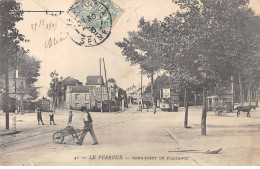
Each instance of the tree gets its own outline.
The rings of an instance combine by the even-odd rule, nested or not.
[[[40,64],[41,62],[35,58],[27,55],[26,53],[20,52],[18,54],[16,64],[17,62],[17,68],[19,71],[19,75],[20,75],[26,78],[26,85],[27,93],[32,96],[33,96],[35,100],[38,96],[38,88],[34,86],[34,83],[37,82],[38,75],[39,76],[40,76],[39,72],[40,68]]]
[[[21,20],[23,20],[21,8],[20,10],[20,3],[19,3],[14,0],[7,0],[9,1],[3,0],[5,1],[0,1],[0,73],[5,75],[5,87],[4,106],[5,104],[4,110],[6,113],[6,129],[9,130],[9,85],[8,72],[12,65],[10,64],[12,59],[14,59],[17,53],[21,50],[20,45],[19,45],[21,41],[25,41],[24,36],[16,29],[15,24]]]
[[[23,55],[21,58],[19,66],[18,64],[19,73],[21,76],[26,77],[26,84],[33,84],[38,81],[37,77],[40,76],[39,72],[40,68],[40,64],[41,62],[35,58],[27,55]]]
[[[199,83],[199,74],[198,70],[201,65],[199,58],[199,48],[198,43],[201,32],[201,24],[203,24],[200,13],[201,7],[198,1],[183,1],[174,1],[180,6],[182,10],[176,12],[168,16],[164,20],[161,24],[163,35],[163,41],[168,45],[162,45],[161,52],[160,56],[163,56],[165,61],[163,67],[173,78],[179,85],[181,90],[184,90],[184,104],[185,108],[184,127],[187,128],[188,126],[188,110],[189,94],[191,90],[195,88]]]
[[[39,95],[38,88],[37,86],[36,88],[34,84],[28,84],[27,83],[26,88],[28,95],[32,96],[34,99],[37,99]]]
[[[209,22],[206,23],[217,31],[212,32],[210,38],[215,39],[218,43],[211,47],[212,53],[217,54],[220,59],[220,54],[227,65],[220,66],[219,68],[227,67],[226,75],[238,76],[240,92],[240,104],[243,105],[243,82],[248,81],[248,77],[250,77],[251,72],[255,69],[259,62],[259,60],[256,53],[257,49],[256,48],[259,43],[259,18],[248,6],[249,0],[243,0],[207,1],[203,0],[204,7],[203,14]],[[218,29],[216,29],[217,25]],[[211,44],[212,40],[209,44]]]
[[[38,96],[38,88],[34,86],[34,83],[38,80],[38,76],[40,76],[39,72],[40,68],[40,64],[41,62],[35,58],[30,56],[25,53],[23,49],[22,50],[18,52],[14,58],[15,59],[10,60],[10,64],[9,69],[14,70],[18,70],[18,74],[19,78],[21,76],[26,78],[26,85],[25,83],[26,92],[30,95],[34,97],[35,100]],[[4,81],[0,81],[0,89],[3,89],[4,87]]]
[[[50,89],[49,88],[47,95],[48,93],[48,96],[53,98],[53,101],[55,105],[55,107],[57,107],[58,99],[58,98],[63,96],[62,86],[62,82],[63,78],[61,77],[59,77],[59,75],[56,71],[56,70],[52,72],[51,71],[50,76],[51,76]]]
[[[108,82],[112,83],[116,83],[116,80],[114,78],[110,78],[109,80],[108,78]]]
[[[206,135],[206,98],[207,88],[212,88],[217,84],[227,80],[237,72],[241,72],[241,70],[246,70],[250,68],[254,68],[256,63],[259,63],[255,53],[255,46],[256,42],[254,36],[251,36],[251,33],[246,31],[246,26],[253,16],[251,11],[248,7],[248,0],[219,0],[215,1],[211,0],[201,0],[203,1],[193,0],[189,1],[183,0],[175,0],[182,10],[173,15],[166,17],[162,26],[166,32],[164,36],[165,43],[174,45],[165,46],[162,51],[165,52],[164,57],[167,58],[165,69],[180,77],[181,81],[190,86],[189,84],[199,84],[203,89],[203,100],[204,106],[202,115],[201,130],[202,135]],[[172,71],[170,69],[174,67]]]
[[[154,81],[154,96],[158,98],[159,98],[160,94],[160,89],[165,88],[170,88],[170,84],[169,80],[170,80],[168,76],[164,73],[164,74],[157,76],[155,80]],[[148,84],[148,85],[145,90],[144,93],[150,93],[151,91],[151,84]]]
[[[155,41],[153,40],[159,39],[160,35],[159,23],[156,19],[151,22],[150,21],[146,21],[144,20],[146,19],[142,18],[139,20],[138,31],[132,31],[128,33],[129,37],[123,39],[123,42],[117,42],[116,45],[123,49],[122,54],[126,56],[126,60],[131,62],[132,65],[139,65],[144,74],[151,78],[151,89],[153,100],[154,113],[156,113],[153,85],[154,83],[154,74],[158,71],[160,70],[161,60],[157,59],[159,58],[158,47],[159,47]]]
[[[259,59],[256,53],[256,46],[259,42],[259,31],[257,36],[253,35],[253,32],[246,27],[252,27],[255,13],[248,7],[249,0],[221,0],[215,1],[211,0],[209,1],[203,0],[202,2],[204,7],[202,13],[203,17],[205,18],[208,29],[207,33],[209,37],[205,37],[205,46],[204,50],[205,54],[208,53],[206,61],[211,67],[214,71],[215,75],[218,79],[223,81],[228,79],[232,76],[238,75],[239,82],[240,86],[240,104],[243,105],[243,87],[242,85],[243,81],[247,81],[246,78],[243,79],[242,73],[246,71],[247,75],[243,77],[248,77],[252,76],[248,73],[253,69],[255,69],[257,64],[259,63]],[[206,132],[201,133],[205,134]],[[206,131],[205,129],[202,131]]]

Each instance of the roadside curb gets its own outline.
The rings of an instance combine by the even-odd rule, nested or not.
[[[174,143],[177,147],[177,149],[183,149],[183,146],[177,141],[180,140],[177,135],[173,132],[169,131],[169,129],[164,130],[169,133],[169,134],[172,138],[174,142]],[[194,164],[192,165],[196,164],[194,165],[200,166],[200,165],[194,158],[193,159],[189,153],[186,153],[190,156],[189,157]]]
[[[1,132],[0,137],[3,136],[13,135],[23,132],[21,131],[17,131],[15,130],[9,131],[3,130],[5,131],[1,131],[0,134]]]

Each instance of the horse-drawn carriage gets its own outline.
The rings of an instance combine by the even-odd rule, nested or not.
[[[226,94],[224,95],[216,95],[207,97],[208,106],[207,107],[209,111],[213,111],[217,114],[215,115],[224,115],[229,112],[232,112],[233,110],[233,95],[231,94]]]
[[[237,110],[237,117],[239,117],[240,113],[241,112],[245,112],[247,113],[247,117],[250,117],[250,113],[251,109],[256,109],[256,107],[252,105],[244,106],[238,106],[235,108],[233,108],[233,96],[232,94],[228,95],[227,94],[225,95],[219,95],[211,96],[207,97],[208,105],[208,110],[210,111],[214,111],[218,116],[220,115],[222,116],[226,114],[227,113],[231,112],[235,110]]]

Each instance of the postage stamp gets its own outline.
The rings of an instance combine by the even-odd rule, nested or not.
[[[108,9],[111,15],[112,19],[112,26],[114,26],[120,17],[124,12],[125,11],[116,4],[116,3],[111,0],[97,0],[100,2],[105,5]]]
[[[121,14],[122,12],[121,8],[120,8],[109,0],[103,0],[99,1],[93,0],[77,0],[70,8],[68,11],[69,16],[67,25],[68,29],[68,34],[71,39],[77,44],[81,46],[90,47],[96,46],[104,42],[110,35],[112,26]]]
[[[101,3],[97,1],[87,0],[77,0],[71,7],[68,12],[68,13],[71,18],[68,19],[68,23],[67,26],[69,27],[68,32],[70,38],[77,44],[81,46],[90,47],[92,47],[100,44],[104,42],[109,36],[111,32],[112,22],[112,20],[111,15],[106,6]]]

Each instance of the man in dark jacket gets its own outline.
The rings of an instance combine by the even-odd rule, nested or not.
[[[37,111],[37,115],[38,125],[40,125],[40,120],[42,124],[42,125],[46,125],[43,123],[42,116],[42,112],[40,108],[38,108]]]
[[[91,145],[95,145],[98,144],[98,141],[96,137],[93,129],[93,125],[92,123],[93,121],[91,116],[88,110],[85,110],[84,113],[84,129],[82,133],[80,138],[79,138],[78,142],[76,142],[77,144],[82,145],[84,139],[88,131],[89,132],[90,132],[91,135],[93,139],[94,143]]]

